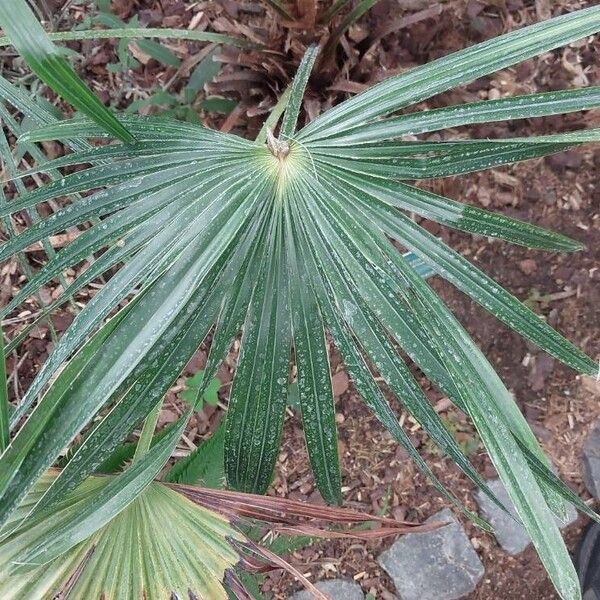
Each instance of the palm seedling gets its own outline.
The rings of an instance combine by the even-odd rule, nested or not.
[[[104,485],[128,490],[126,501],[112,502],[88,481],[143,419],[152,432],[156,407],[180,371],[208,334],[213,334],[204,381],[209,381],[240,330],[243,337],[229,402],[224,440],[227,483],[238,491],[264,493],[269,486],[279,448],[293,351],[306,444],[316,482],[327,503],[341,503],[341,483],[326,336],[330,335],[364,401],[449,502],[468,512],[441,484],[413,446],[377,384],[377,374],[433,440],[475,484],[494,497],[428,401],[398,348],[472,420],[560,596],[579,598],[578,581],[554,518],[563,516],[565,500],[598,521],[598,517],[555,476],[515,402],[485,357],[417,270],[424,264],[509,326],[576,371],[596,376],[599,366],[485,274],[409,218],[410,211],[446,226],[543,250],[569,252],[583,249],[577,241],[523,222],[458,203],[405,182],[461,174],[546,155],[600,139],[600,131],[593,129],[528,138],[416,141],[403,138],[463,125],[575,112],[600,106],[600,88],[594,87],[478,102],[422,112],[400,113],[403,109],[454,87],[600,31],[600,6],[577,11],[493,39],[390,78],[324,113],[298,131],[297,125],[304,89],[318,50],[308,50],[292,85],[255,141],[163,118],[116,117],[95,101],[84,87],[66,82],[75,75],[40,31],[33,37],[23,24],[31,13],[7,11],[0,1],[0,20],[12,42],[39,76],[88,116],[56,122],[0,78],[0,93],[7,104],[39,124],[17,140],[28,147],[45,140],[62,139],[74,152],[12,176],[49,173],[54,180],[2,204],[0,216],[6,217],[64,197],[64,207],[0,245],[2,260],[59,231],[92,222],[78,237],[45,264],[0,313],[6,315],[69,266],[95,255],[93,264],[65,289],[57,305],[104,272],[121,267],[78,314],[10,416],[10,443],[0,458],[0,524],[34,523],[85,488],[94,497],[86,514],[103,515],[79,530],[91,537],[111,518],[118,519],[134,496],[147,493],[184,429],[192,408],[129,468]],[[46,474],[64,449],[83,431],[83,436],[59,473],[48,480]],[[70,550],[71,536],[51,545],[55,556]],[[27,550],[26,556],[47,558],[45,542]],[[60,177],[61,168],[87,164],[88,168]],[[414,253],[420,263],[408,261],[392,242]],[[93,138],[118,138],[112,144],[90,145]]]

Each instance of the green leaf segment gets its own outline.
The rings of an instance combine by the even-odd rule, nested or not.
[[[2,217],[66,195],[90,192],[0,245],[1,260],[43,238],[98,217],[102,219],[52,258],[0,313],[4,317],[59,272],[102,250],[90,269],[79,276],[58,303],[106,270],[121,267],[76,317],[11,417],[13,439],[0,459],[0,522],[7,522],[27,492],[84,429],[86,434],[62,472],[51,482],[34,511],[55,505],[93,472],[151,412],[210,331],[212,342],[199,398],[240,331],[241,345],[224,432],[225,470],[229,486],[260,493],[268,489],[279,450],[293,357],[308,453],[318,487],[327,503],[341,502],[341,479],[326,338],[332,338],[362,399],[442,493],[460,508],[460,502],[444,489],[412,445],[377,382],[381,376],[396,399],[473,482],[491,494],[453,436],[432,407],[398,348],[472,420],[561,598],[580,598],[577,577],[552,515],[564,516],[564,499],[598,521],[598,517],[551,473],[542,451],[509,392],[464,329],[417,271],[426,266],[457,287],[504,323],[576,371],[596,376],[599,366],[483,272],[409,218],[411,212],[452,228],[542,250],[565,252],[582,250],[578,240],[424,191],[409,182],[466,173],[543,156],[600,139],[599,129],[535,137],[488,140],[404,141],[402,137],[493,120],[523,119],[600,107],[599,88],[569,90],[467,104],[424,112],[397,113],[434,95],[600,31],[600,7],[590,7],[513,32],[391,78],[329,110],[296,132],[303,94],[317,50],[310,48],[286,97],[281,135],[274,135],[275,117],[259,142],[160,118],[106,117],[104,108],[86,104],[94,119],[58,122],[26,134],[19,143],[118,136],[130,142],[80,148],[29,173],[81,164],[89,167],[26,193],[0,207]],[[45,42],[28,47],[19,28],[6,30],[36,69],[49,79],[59,62],[41,57]],[[165,436],[125,474],[137,468],[136,485],[148,485],[152,460],[177,436]],[[19,110],[19,101],[9,87],[0,85],[3,97]],[[134,294],[134,300],[106,323],[115,308]],[[410,259],[401,254],[394,242],[413,253]]]
[[[133,137],[126,129],[89,89],[76,73],[49,38],[25,0],[0,0],[0,25],[18,51],[38,77],[74,106],[91,117],[99,124],[116,137],[126,142],[133,142]]]

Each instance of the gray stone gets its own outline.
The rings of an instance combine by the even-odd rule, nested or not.
[[[583,451],[583,479],[588,490],[595,498],[600,499],[600,424],[596,424],[588,436],[584,444]]]
[[[512,518],[492,501],[482,490],[478,490],[475,495],[482,514],[494,529],[495,537],[502,548],[511,555],[519,554],[528,546],[531,540],[523,526]],[[514,507],[503,484],[499,479],[486,481],[491,490],[513,516],[517,516]],[[571,504],[566,504],[567,523],[554,519],[559,527],[565,527],[577,519],[577,512]]]
[[[379,563],[391,577],[402,600],[455,600],[475,590],[477,584],[484,574],[484,568],[462,527],[449,509],[445,509],[426,520],[427,522],[440,521],[449,524],[433,531],[422,533],[405,534],[380,556]]]
[[[322,592],[332,600],[364,600],[365,595],[360,586],[353,581],[344,579],[334,579],[315,583],[315,587]],[[314,596],[309,590],[302,590],[292,595],[290,600],[313,600]]]

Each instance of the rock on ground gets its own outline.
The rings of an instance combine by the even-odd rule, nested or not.
[[[511,555],[519,554],[528,546],[531,540],[524,527],[499,508],[482,490],[478,490],[475,495],[477,502],[484,517],[494,529],[495,537],[502,548]],[[499,479],[486,481],[491,490],[513,515],[517,516],[514,507],[503,484]],[[571,504],[567,504],[567,522],[563,523],[556,518],[556,523],[562,528],[577,520],[577,512]]]
[[[360,585],[352,581],[343,579],[335,579],[316,583],[315,587],[322,592],[332,600],[364,600],[365,596]],[[290,600],[313,600],[314,596],[309,590],[302,590],[292,595]]]
[[[455,600],[473,591],[484,574],[484,568],[460,523],[456,519],[450,510],[446,508],[428,519],[427,522],[437,521],[448,522],[446,526],[429,532],[407,534],[402,537],[380,556],[379,562],[393,580],[401,600]]]

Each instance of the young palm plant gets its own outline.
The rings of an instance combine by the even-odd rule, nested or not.
[[[411,212],[446,226],[543,250],[570,252],[583,249],[577,241],[523,222],[452,201],[405,182],[461,174],[546,155],[600,139],[600,131],[592,129],[544,136],[495,140],[405,141],[402,137],[476,123],[527,118],[586,110],[600,106],[600,88],[594,87],[486,101],[421,112],[398,112],[446,90],[600,31],[600,7],[577,11],[498,37],[391,78],[325,112],[297,132],[303,92],[319,49],[308,50],[291,87],[256,141],[162,118],[117,117],[63,78],[75,76],[39,28],[33,29],[31,12],[8,11],[0,1],[0,23],[34,71],[88,116],[53,123],[3,79],[0,92],[5,101],[42,125],[22,135],[18,143],[33,147],[43,140],[62,139],[74,152],[19,174],[54,173],[74,165],[90,165],[0,205],[3,218],[68,195],[71,203],[0,245],[2,260],[57,232],[94,220],[78,237],[45,264],[0,313],[3,317],[65,269],[97,254],[91,266],[65,290],[55,306],[107,270],[121,267],[74,319],[10,417],[10,443],[0,458],[0,524],[33,523],[78,492],[144,418],[153,428],[151,413],[205,337],[213,333],[204,381],[208,383],[238,333],[242,333],[238,364],[230,395],[225,434],[225,470],[229,487],[246,492],[265,492],[270,483],[278,451],[287,400],[291,352],[294,357],[306,445],[318,488],[329,503],[341,503],[341,481],[326,337],[329,333],[364,401],[441,492],[460,509],[469,512],[441,484],[413,446],[377,384],[378,373],[401,404],[469,478],[496,500],[429,402],[398,348],[472,420],[560,596],[580,598],[577,578],[553,516],[563,517],[565,499],[597,521],[598,517],[549,470],[547,460],[509,392],[469,335],[417,271],[423,264],[460,289],[503,322],[576,371],[596,376],[599,366],[484,273],[408,217]],[[74,525],[82,534],[95,535],[152,483],[169,457],[192,412],[193,407],[129,468],[105,486],[129,491],[117,501],[99,490],[92,504],[93,525]],[[60,470],[31,501],[36,484],[80,433],[83,438]],[[53,557],[79,543],[66,534]],[[89,138],[120,138],[121,142],[95,146]],[[413,253],[421,263],[410,262],[393,243]]]

